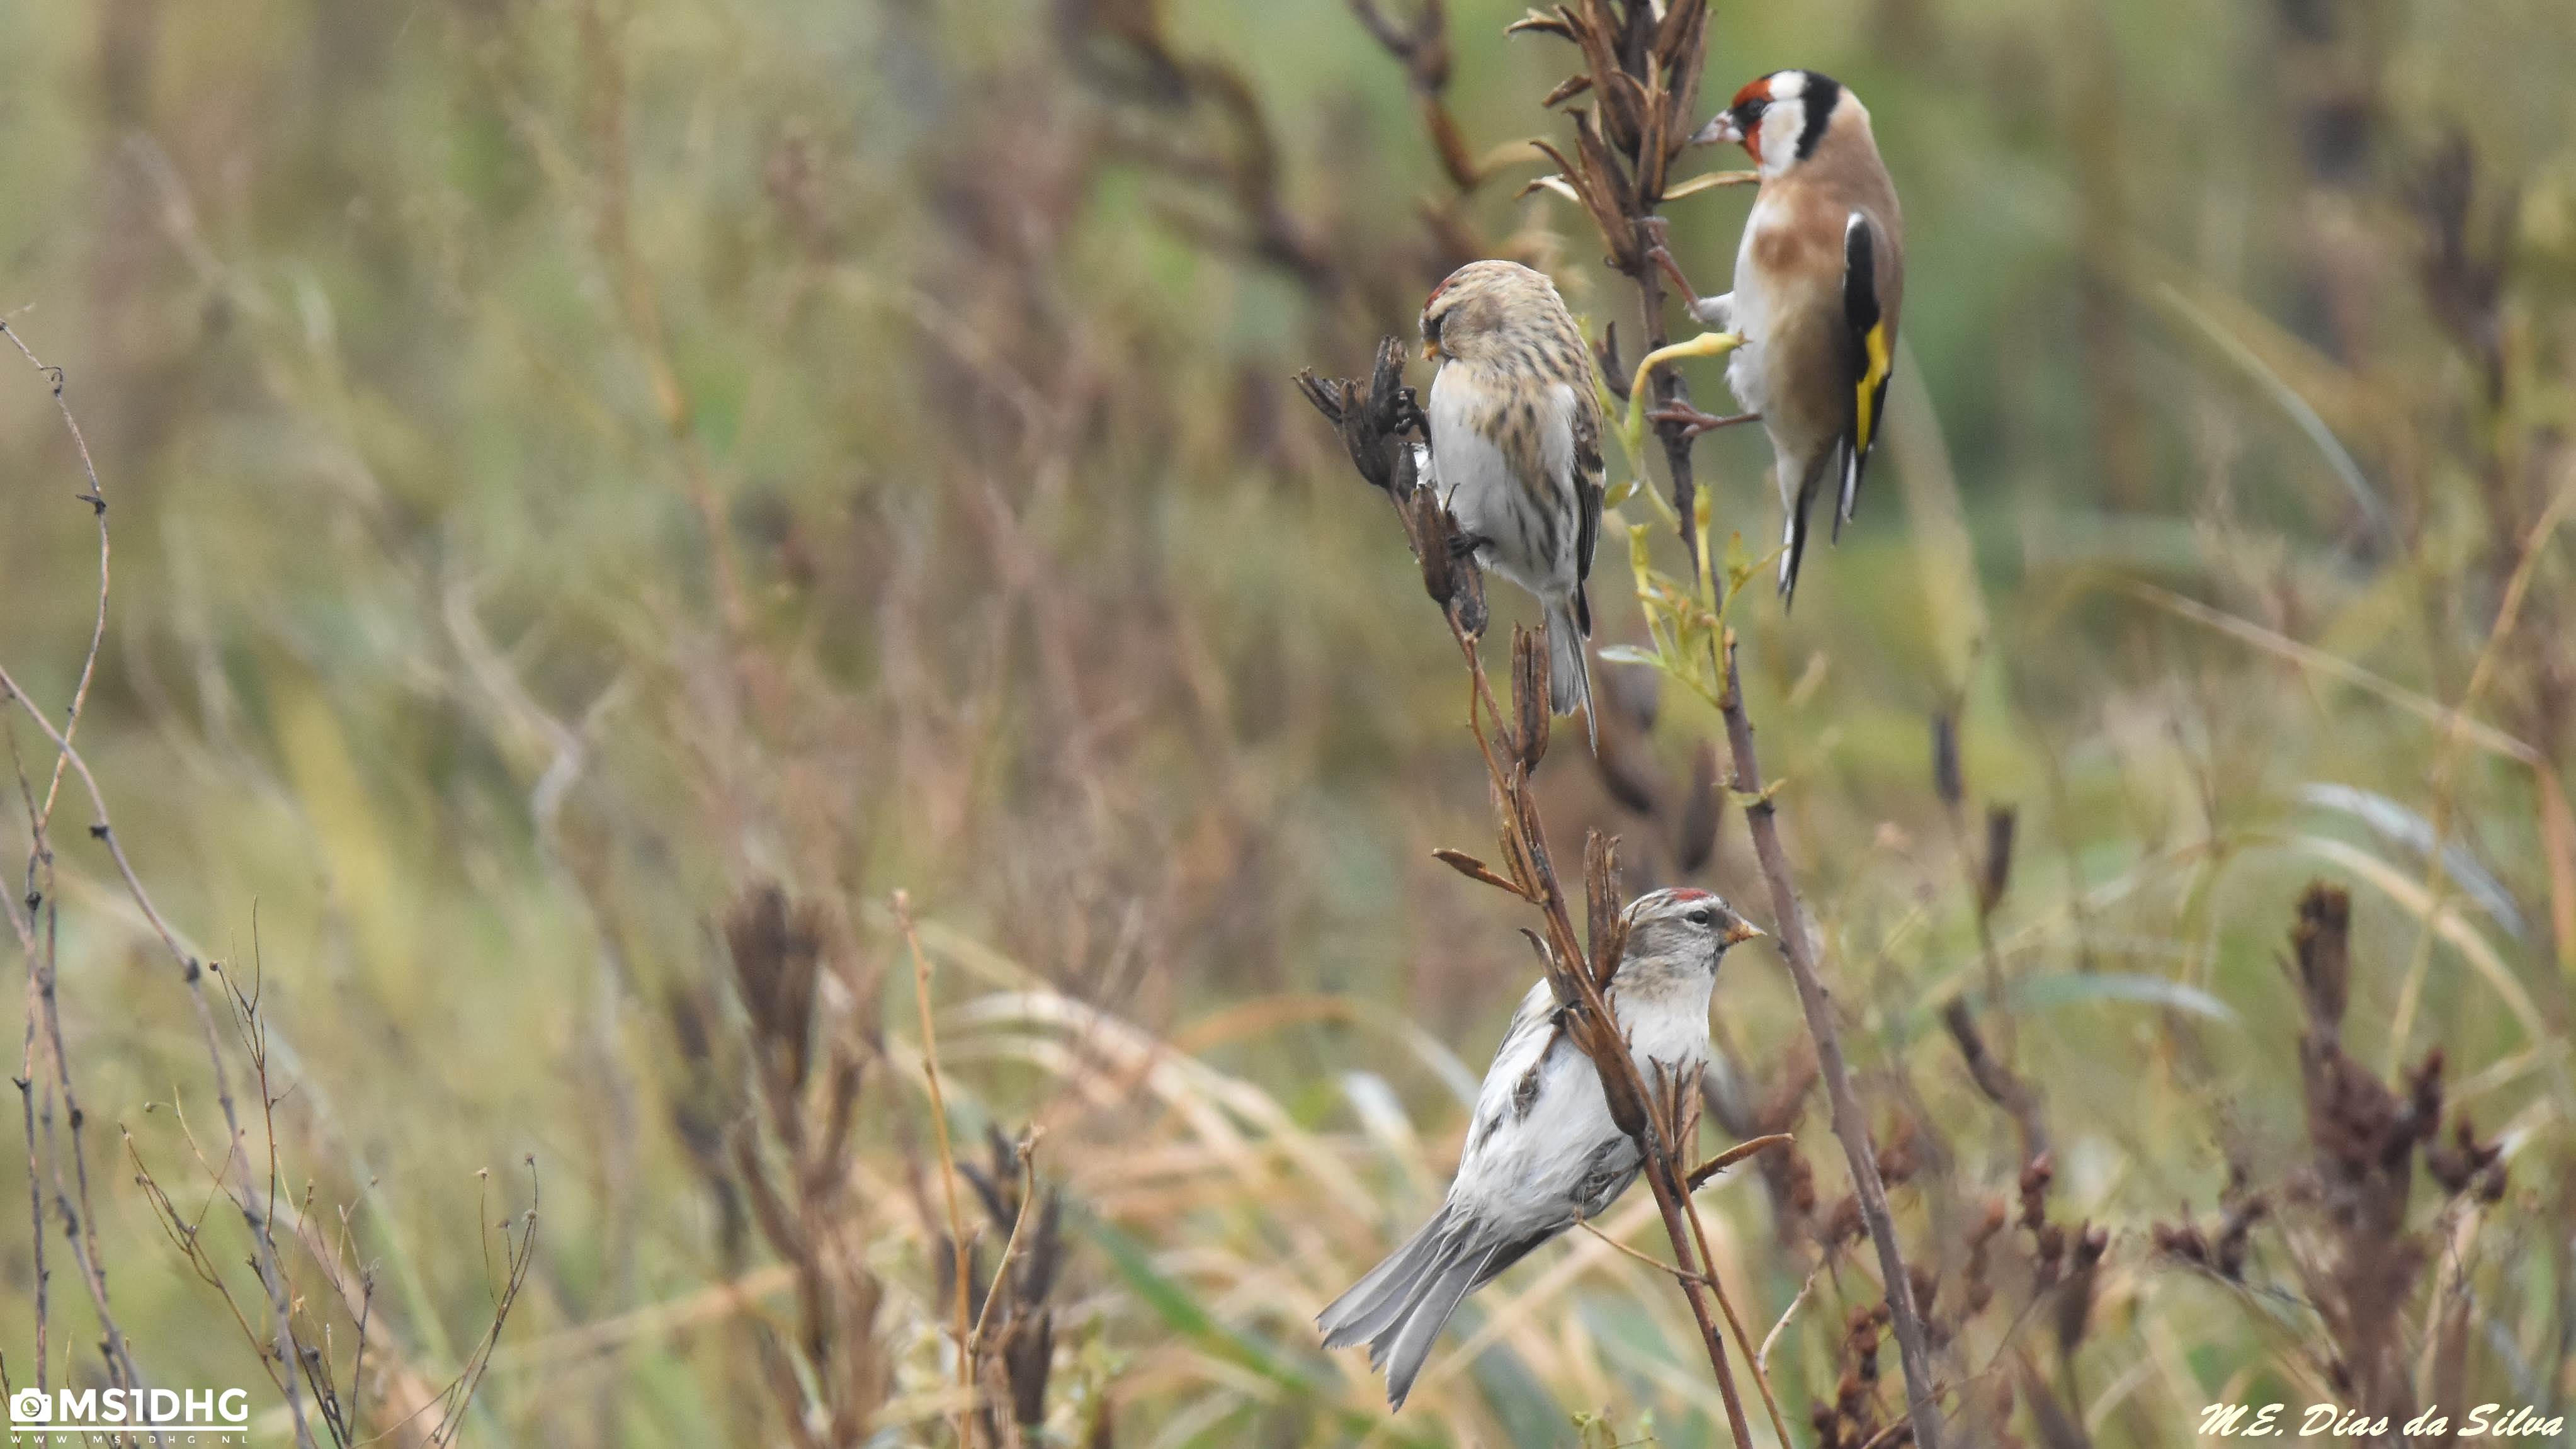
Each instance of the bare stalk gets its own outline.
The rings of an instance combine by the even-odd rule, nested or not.
[[[179,966],[194,1007],[230,1142],[226,1160],[233,1175],[237,1201],[250,1228],[254,1249],[253,1264],[266,1291],[272,1316],[274,1349],[288,1362],[295,1356],[287,1284],[279,1265],[269,1207],[263,1203],[251,1175],[244,1134],[214,1016],[203,986],[203,964],[185,950],[156,908],[116,836],[102,790],[86,761],[1,666],[0,691],[20,704],[27,715],[68,760],[90,798],[95,818],[89,832],[106,847],[132,899]],[[314,1443],[297,1380],[289,1374],[283,1388],[299,1445]]]
[[[30,851],[25,876],[23,921],[14,905],[7,912],[28,961],[28,1019],[18,1080],[28,1145],[34,1264],[38,1388],[46,1383],[49,1299],[39,1159],[50,1163],[56,1206],[77,1268],[103,1331],[111,1378],[126,1387],[141,1387],[129,1344],[110,1306],[87,1173],[83,1113],[72,1079],[56,1002],[58,914],[50,823],[69,756],[69,743],[79,728],[101,650],[108,609],[111,555],[106,501],[86,439],[66,399],[64,370],[44,363],[2,319],[0,332],[50,384],[51,397],[79,456],[88,488],[76,498],[90,505],[98,532],[99,566],[93,625],[44,795],[39,802],[17,753],[14,729],[9,735],[20,791],[29,815]],[[71,1183],[66,1186],[54,1129],[54,1102],[62,1102],[71,1154]],[[51,1070],[40,1089],[37,1079],[39,1046]]]
[[[914,963],[917,1001],[922,1035],[923,1066],[931,1105],[932,1122],[954,1263],[954,1326],[958,1351],[958,1371],[963,1400],[956,1420],[959,1445],[970,1446],[976,1394],[971,1348],[974,1337],[969,1302],[972,1269],[957,1187],[957,1169],[950,1138],[939,1074],[930,987],[931,973],[928,959],[921,949],[906,893],[898,889],[893,898],[894,910]]]
[[[1516,679],[1530,681],[1515,690],[1521,725],[1510,737],[1524,758],[1505,760],[1493,737],[1506,731],[1500,720],[1476,732],[1496,799],[1511,873],[1519,892],[1543,912],[1551,982],[1560,1001],[1576,1010],[1567,1034],[1594,1064],[1615,1120],[1637,1143],[1647,1181],[1680,1268],[1677,1276],[1710,1360],[1736,1445],[1748,1449],[1752,1441],[1726,1350],[1708,1299],[1716,1276],[1689,1224],[1679,1142],[1657,1127],[1654,1094],[1642,1078],[1603,991],[1623,945],[1616,928],[1618,896],[1612,844],[1595,832],[1587,840],[1586,880],[1593,927],[1590,953],[1579,942],[1550,856],[1529,773],[1545,743],[1548,719],[1545,654],[1531,635],[1515,630]],[[1475,643],[1451,612],[1450,624],[1485,708],[1491,709],[1491,693]]]
[[[1555,997],[1567,1010],[1566,1035],[1595,1065],[1613,1121],[1639,1145],[1642,1172],[1656,1201],[1677,1265],[1675,1275],[1699,1329],[1738,1449],[1749,1449],[1752,1440],[1708,1290],[1713,1271],[1690,1224],[1680,1084],[1666,1081],[1660,1094],[1643,1079],[1604,991],[1624,950],[1623,898],[1614,861],[1615,843],[1594,831],[1587,838],[1583,878],[1588,932],[1577,934],[1530,780],[1546,752],[1551,723],[1546,650],[1538,637],[1515,628],[1510,712],[1500,705],[1477,648],[1485,613],[1480,577],[1456,543],[1456,523],[1429,488],[1416,486],[1417,459],[1409,438],[1422,429],[1411,391],[1401,385],[1401,344],[1383,338],[1368,385],[1300,374],[1300,389],[1338,430],[1357,471],[1392,500],[1432,600],[1441,608],[1465,668],[1469,687],[1468,722],[1488,774],[1503,857],[1499,869],[1452,850],[1439,857],[1461,873],[1514,895],[1539,909],[1541,928],[1531,934]]]
[[[1611,266],[1637,287],[1648,360],[1665,346],[1664,274],[1672,269],[1660,204],[1683,185],[1671,178],[1700,132],[1697,102],[1707,20],[1705,0],[1680,0],[1650,7],[1618,0],[1582,0],[1545,14],[1534,11],[1510,29],[1564,38],[1583,53],[1585,70],[1557,90],[1551,102],[1583,95],[1598,108],[1568,107],[1576,144],[1570,153],[1541,142],[1561,172],[1540,182],[1578,202],[1599,230]],[[1730,634],[1721,661],[1712,658],[1733,761],[1735,787],[1748,801],[1748,829],[1775,908],[1783,956],[1789,963],[1832,1101],[1834,1132],[1843,1143],[1866,1224],[1877,1248],[1906,1377],[1918,1449],[1940,1449],[1940,1419],[1925,1328],[1914,1303],[1879,1173],[1817,966],[1819,953],[1779,839],[1774,806],[1764,793],[1736,677]],[[1669,366],[1649,368],[1629,389],[1648,389],[1652,398],[1631,397],[1631,412],[1655,420],[1670,478],[1674,517],[1697,584],[1707,567],[1698,524],[1692,450],[1697,433],[1735,420],[1708,418],[1689,406],[1683,379]],[[1621,385],[1616,348],[1605,344],[1602,358],[1614,388]]]
[[[1722,1282],[1715,1272],[1715,1260],[1695,1197],[1686,1194],[1684,1198],[1689,1223],[1701,1262],[1708,1270],[1707,1280],[1738,1351],[1751,1367],[1755,1382],[1778,1443],[1786,1449],[1792,1442],[1768,1376],[1764,1360],[1758,1356]]]
[[[1723,689],[1721,704],[1733,765],[1733,788],[1747,803],[1744,812],[1757,863],[1771,895],[1781,953],[1791,973],[1827,1089],[1833,1129],[1843,1149],[1861,1211],[1878,1256],[1908,1392],[1908,1415],[1918,1449],[1939,1449],[1941,1419],[1929,1341],[1897,1239],[1866,1117],[1852,1086],[1830,995],[1818,972],[1819,951],[1812,922],[1800,900],[1779,834],[1774,803],[1765,789],[1739,681],[1733,630],[1727,629],[1722,647]]]
[[[111,551],[107,514],[108,505],[89,447],[65,396],[66,376],[60,367],[44,364],[5,320],[0,320],[0,330],[29,363],[49,378],[54,403],[79,456],[89,491],[75,497],[92,508],[98,534],[99,578],[91,636],[67,714],[64,736],[67,741],[75,737],[87,700],[103,642],[109,598]],[[58,754],[41,807],[35,815],[35,833],[42,838],[57,800],[66,761]]]

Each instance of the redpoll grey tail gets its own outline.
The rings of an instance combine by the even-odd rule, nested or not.
[[[1597,752],[1597,725],[1592,706],[1592,686],[1584,629],[1576,614],[1576,601],[1548,605],[1545,621],[1549,647],[1550,705],[1552,712],[1563,717],[1581,709],[1586,720],[1587,740]]]
[[[1384,1350],[1386,1380],[1390,1410],[1399,1410],[1438,1336],[1467,1294],[1482,1283],[1499,1247],[1462,1244],[1453,1255],[1441,1261],[1437,1272],[1422,1283],[1420,1293]]]
[[[1418,1298],[1423,1281],[1438,1267],[1443,1251],[1449,1244],[1452,1209],[1445,1205],[1420,1230],[1320,1314],[1317,1320],[1327,1348],[1338,1348],[1370,1340],[1373,1361],[1382,1356],[1383,1341]]]
[[[1367,1341],[1372,1366],[1384,1368],[1390,1408],[1400,1408],[1439,1333],[1467,1294],[1488,1276],[1495,1249],[1476,1228],[1445,1204],[1416,1234],[1331,1305],[1317,1318],[1327,1349]]]

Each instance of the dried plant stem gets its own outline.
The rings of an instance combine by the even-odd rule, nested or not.
[[[1687,1179],[1687,1187],[1695,1193],[1712,1178],[1727,1168],[1742,1160],[1771,1147],[1794,1144],[1794,1134],[1772,1133],[1748,1139],[1720,1153],[1691,1172]]]
[[[1,666],[0,693],[16,702],[70,764],[90,798],[95,818],[89,832],[107,848],[131,899],[182,970],[205,1046],[228,1136],[225,1164],[233,1175],[232,1190],[249,1226],[254,1250],[252,1262],[265,1290],[272,1319],[272,1349],[291,1370],[279,1376],[299,1446],[315,1443],[298,1381],[291,1368],[297,1357],[291,1323],[292,1307],[285,1278],[279,1263],[273,1225],[273,1204],[263,1199],[251,1175],[246,1140],[214,1016],[203,987],[203,965],[183,947],[154,904],[116,836],[102,790],[87,762]]]
[[[336,1445],[357,1439],[372,1317],[370,1288],[350,1311],[356,1334],[349,1395],[342,1398],[326,1334],[320,1346],[304,1341],[295,1325],[304,1297],[287,1278],[278,1241],[277,1215],[292,1212],[294,1230],[347,1303],[349,1292],[330,1249],[313,1243],[307,1203],[286,1204],[274,1114],[281,1096],[270,1079],[265,1031],[254,997],[224,982],[259,1097],[265,1180],[259,1180],[205,978],[221,969],[192,955],[151,900],[113,826],[99,781],[74,742],[97,674],[109,605],[112,553],[105,492],[85,437],[66,399],[64,372],[43,362],[5,322],[0,322],[12,345],[50,382],[53,400],[78,453],[88,491],[74,496],[90,506],[98,533],[99,571],[91,634],[60,729],[7,671],[0,667],[0,716],[14,701],[56,752],[40,801],[17,749],[13,722],[7,732],[31,832],[23,917],[12,900],[5,909],[29,959],[28,1016],[20,1081],[30,1169],[30,1207],[36,1222],[38,1376],[43,1381],[50,1325],[40,1171],[51,1170],[55,1211],[103,1332],[101,1346],[111,1386],[142,1388],[130,1344],[110,1308],[84,1145],[84,1122],[56,997],[58,912],[51,825],[66,775],[76,776],[93,809],[89,835],[104,846],[133,904],[177,964],[191,1001],[227,1134],[221,1152],[210,1158],[191,1132],[187,1141],[227,1206],[241,1214],[251,1241],[246,1261],[260,1279],[263,1327],[243,1312],[224,1277],[233,1265],[210,1254],[201,1230],[211,1197],[194,1218],[183,1218],[137,1155],[136,1180],[184,1257],[222,1297],[285,1399],[296,1444],[316,1446],[315,1414]],[[490,1328],[463,1375],[443,1395],[450,1411],[431,1443],[449,1442],[533,1260],[535,1217],[533,1197]],[[69,1179],[53,1119],[58,1100],[67,1120]]]
[[[36,974],[30,969],[26,997],[27,1022],[17,1085],[21,1095],[27,1151],[27,1163],[31,1221],[35,1372],[34,1386],[42,1391],[48,1387],[49,1279],[34,1098],[36,1022],[40,1010]],[[34,953],[31,936],[21,932],[32,965]],[[18,924],[13,910],[12,925]]]
[[[1733,630],[1727,629],[1722,643],[1722,709],[1733,765],[1733,788],[1747,803],[1744,813],[1757,862],[1771,896],[1782,957],[1788,963],[1827,1089],[1833,1129],[1842,1145],[1863,1219],[1876,1248],[1908,1392],[1908,1415],[1918,1449],[1939,1449],[1941,1420],[1928,1335],[1915,1303],[1863,1111],[1853,1089],[1830,996],[1817,969],[1819,953],[1812,925],[1799,898],[1779,834],[1774,804],[1765,790],[1739,680]]]
[[[1767,1370],[1767,1363],[1772,1350],[1798,1311],[1811,1295],[1817,1279],[1825,1269],[1822,1263],[1811,1270],[1798,1293],[1767,1334],[1761,1346],[1752,1357],[1758,1370]]]
[[[1686,422],[1659,420],[1655,430],[1664,447],[1674,507],[1685,554],[1689,557],[1696,583],[1703,553],[1698,540],[1697,495],[1692,454],[1697,434]],[[1664,348],[1670,339],[1663,317],[1663,279],[1658,267],[1646,261],[1629,274],[1639,292],[1642,309],[1644,354],[1649,355]],[[1678,370],[1667,365],[1656,367],[1650,380],[1657,411],[1683,413],[1691,410],[1687,383]],[[1663,217],[1645,216],[1636,220],[1640,254],[1663,247],[1667,228]]]
[[[60,368],[43,363],[4,319],[0,321],[0,329],[28,362],[50,379],[52,398],[79,455],[89,492],[75,496],[92,507],[98,535],[99,566],[93,630],[75,686],[64,729],[66,743],[75,738],[95,674],[107,620],[111,569],[111,543],[107,520],[107,502],[86,439],[65,397],[66,377]],[[52,817],[67,761],[58,754],[41,806],[35,814],[34,830],[40,841]]]
[[[955,1292],[954,1317],[960,1386],[964,1397],[955,1426],[960,1446],[971,1446],[976,1394],[971,1350],[975,1335],[970,1312],[971,1264],[957,1184],[958,1174],[949,1133],[940,1078],[931,1000],[931,967],[918,939],[906,891],[895,891],[892,906],[914,964],[917,1003],[921,1030],[924,1072],[932,1110],[932,1123],[953,1257]]]
[[[1706,1281],[1715,1297],[1733,1340],[1750,1367],[1778,1442],[1785,1449],[1792,1442],[1762,1360],[1758,1358],[1740,1319],[1715,1270],[1715,1258],[1694,1196],[1686,1195],[1684,1199],[1700,1262],[1706,1271]]]
[[[982,1309],[975,1319],[970,1342],[970,1358],[981,1358],[996,1305],[1003,1296],[1002,1290],[1021,1248],[1025,1229],[1038,1198],[1034,1172],[1036,1138],[1033,1134],[1019,1146],[1017,1153],[1021,1176],[1021,1195],[1005,1245]]]
[[[1473,637],[1452,608],[1445,612],[1471,679],[1470,721],[1493,789],[1516,892],[1540,907],[1552,966],[1549,975],[1560,1000],[1576,1008],[1587,1028],[1570,1031],[1570,1038],[1592,1060],[1616,1119],[1624,1102],[1637,1120],[1631,1131],[1679,1268],[1673,1270],[1699,1329],[1738,1449],[1751,1449],[1751,1436],[1721,1335],[1708,1305],[1711,1270],[1688,1221],[1688,1199],[1675,1145],[1657,1131],[1651,1096],[1611,1012],[1584,946],[1574,930],[1566,899],[1548,851],[1537,805],[1529,786],[1527,756],[1543,749],[1547,717],[1544,656],[1533,651],[1528,635],[1515,636],[1516,696],[1522,715],[1509,758],[1497,749],[1496,734],[1510,730],[1501,717]],[[1595,898],[1605,897],[1610,883],[1609,846],[1595,835],[1587,864],[1587,882]],[[1534,679],[1521,679],[1521,660],[1534,660]]]
[[[1659,1273],[1673,1277],[1677,1282],[1705,1285],[1709,1280],[1695,1273],[1655,1259],[1649,1255],[1619,1242],[1595,1226],[1589,1219],[1577,1217],[1574,1223],[1577,1227],[1616,1252]]]
[[[2576,502],[2576,486],[2561,486],[2519,545],[2518,560],[2506,583],[2492,625],[2474,661],[2470,676],[2440,733],[2431,774],[2431,822],[2435,847],[2427,852],[2426,896],[2433,906],[2424,913],[2390,1026],[2384,1068],[2393,1072],[2401,1067],[2430,963],[2444,894],[2450,889],[2444,847],[2450,839],[2456,800],[2454,782],[2463,744],[2463,726],[2482,699],[2501,658],[2503,646],[2514,633],[2533,574],[2547,542]]]
[[[111,1380],[129,1388],[142,1386],[129,1344],[110,1307],[87,1170],[83,1114],[71,1075],[56,999],[58,920],[50,824],[95,674],[108,614],[112,557],[106,498],[85,436],[67,400],[64,370],[43,362],[3,319],[0,332],[49,383],[52,399],[80,460],[88,491],[74,496],[90,505],[97,530],[99,557],[93,624],[42,801],[37,800],[10,730],[11,753],[29,819],[30,847],[23,896],[27,914],[22,922],[13,903],[7,912],[28,961],[28,1018],[18,1079],[28,1146],[34,1265],[38,1388],[46,1385],[50,1310],[39,1158],[51,1162],[57,1208],[76,1265],[104,1333]],[[66,1188],[54,1130],[54,1103],[59,1097],[67,1119],[73,1181]],[[40,1042],[50,1071],[39,1089],[37,1051]],[[7,693],[23,700],[13,683]]]
[[[1771,801],[1762,793],[1749,722],[1737,687],[1731,630],[1720,670],[1725,683],[1722,699],[1737,790],[1754,802],[1745,811],[1759,866],[1772,895],[1784,959],[1788,959],[1829,1090],[1835,1134],[1843,1143],[1867,1226],[1878,1251],[1910,1396],[1919,1406],[1910,1412],[1918,1449],[1940,1449],[1939,1426],[1926,1332],[1914,1304],[1864,1119],[1852,1089],[1826,992],[1816,971],[1816,950],[1781,846]],[[1695,431],[1677,417],[1689,411],[1686,383],[1672,367],[1661,366],[1648,379],[1661,413],[1673,415],[1657,424],[1670,476],[1673,508],[1696,584],[1704,567],[1692,455]],[[1653,259],[1665,246],[1667,223],[1652,213],[1652,192],[1631,198],[1623,237],[1607,218],[1599,218],[1615,248],[1626,243],[1619,268],[1639,290],[1646,356],[1667,345],[1662,272]]]
[[[1878,1251],[1910,1396],[1917,1406],[1910,1412],[1917,1449],[1940,1449],[1939,1426],[1927,1335],[1915,1306],[1867,1129],[1851,1085],[1828,998],[1816,969],[1817,953],[1779,840],[1772,802],[1762,793],[1749,722],[1737,687],[1731,630],[1724,646],[1722,699],[1737,790],[1754,802],[1745,811],[1759,866],[1772,896],[1784,958],[1788,959],[1829,1090],[1836,1136],[1842,1140],[1864,1217]],[[1670,477],[1673,509],[1696,584],[1704,566],[1692,455],[1695,431],[1678,417],[1689,412],[1686,382],[1672,367],[1653,368],[1647,381],[1665,418],[1657,424]],[[1668,224],[1653,213],[1651,191],[1631,198],[1623,237],[1606,217],[1599,218],[1615,251],[1625,242],[1619,268],[1635,284],[1640,297],[1645,354],[1649,357],[1667,344],[1662,273],[1653,259],[1663,250]]]
[[[1484,608],[1479,575],[1459,565],[1456,524],[1429,489],[1416,487],[1407,435],[1422,424],[1401,381],[1402,347],[1390,337],[1380,341],[1369,386],[1300,374],[1303,393],[1339,431],[1358,472],[1392,501],[1432,598],[1441,608],[1468,675],[1468,723],[1487,771],[1504,858],[1500,872],[1452,851],[1449,865],[1538,907],[1543,930],[1529,935],[1544,959],[1547,982],[1565,1012],[1567,1038],[1594,1064],[1612,1120],[1634,1141],[1679,1268],[1674,1270],[1708,1355],[1737,1449],[1750,1449],[1752,1440],[1716,1316],[1710,1311],[1704,1238],[1692,1228],[1681,1147],[1697,1127],[1679,1083],[1661,1072],[1663,1092],[1651,1091],[1608,1004],[1604,990],[1625,946],[1622,907],[1611,842],[1595,832],[1588,837],[1583,878],[1590,943],[1576,933],[1529,779],[1545,755],[1551,723],[1546,653],[1537,637],[1516,628],[1513,641],[1512,714],[1504,714],[1477,650]]]

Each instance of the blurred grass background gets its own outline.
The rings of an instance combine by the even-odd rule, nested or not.
[[[1400,68],[1338,3],[1035,3],[99,3],[0,9],[0,257],[9,325],[62,367],[115,508],[115,609],[83,742],[158,903],[211,957],[259,967],[287,1082],[279,1144],[381,1269],[386,1353],[441,1381],[490,1315],[475,1173],[536,1155],[547,1194],[540,1256],[465,1441],[570,1445],[794,1442],[754,1344],[791,1316],[723,1145],[744,1111],[724,921],[766,881],[808,907],[834,970],[817,1030],[865,1044],[849,1211],[890,1399],[869,1414],[885,1444],[943,1437],[936,1199],[897,886],[923,921],[958,1134],[1045,1121],[1039,1168],[1070,1203],[1050,1433],[1079,1443],[1111,1403],[1116,1443],[1571,1442],[1579,1410],[1685,1445],[1721,1435],[1669,1285],[1588,1239],[1551,1249],[1476,1301],[1392,1429],[1355,1357],[1321,1355],[1306,1321],[1439,1194],[1473,1075],[1533,970],[1505,909],[1427,855],[1490,838],[1458,677],[1399,539],[1286,383],[1298,366],[1350,373],[1463,253],[1545,260],[1589,323],[1636,328],[1586,226],[1517,154],[1471,195],[1444,178]],[[2012,1123],[1977,1095],[1933,1012],[1967,989],[2045,1104],[2061,1215],[2114,1229],[2089,1329],[2061,1356],[2033,1324],[1962,1350],[1963,1373],[2029,1360],[2101,1445],[2181,1443],[2205,1401],[2333,1392],[2297,1293],[2238,1290],[2158,1259],[2148,1224],[2213,1208],[2232,1161],[2278,1181],[2303,1157],[2296,998],[2278,967],[2298,886],[2318,874],[2355,886],[2353,1050],[2379,1069],[2444,1050],[2457,1105],[2507,1145],[2514,1189],[2470,1252],[2476,1397],[2564,1405],[2576,1328],[2567,1024],[2576,948],[2576,851],[2557,791],[2576,739],[2576,572],[2557,522],[2576,485],[2576,146],[2566,5],[1843,0],[1717,9],[1707,91],[1795,63],[1866,96],[1907,209],[1910,282],[1888,475],[1786,618],[1767,602],[1741,616],[1752,704],[1873,1107],[1934,1160],[1898,1205],[1924,1242],[1955,1241],[1950,1205],[2012,1190]],[[166,1173],[185,1154],[160,1103],[204,1103],[193,1024],[104,861],[63,830],[65,1024],[86,1106]],[[1,366],[0,659],[59,717],[96,600],[94,527],[42,377]],[[117,1162],[99,1205],[118,1314],[156,1382],[256,1382],[259,1368],[163,1239]],[[1453,3],[1450,107],[1477,152],[1561,126],[1536,104],[1570,66],[1552,41],[1503,38],[1518,6]],[[1749,1180],[1708,1197],[1747,1319],[1774,1322],[1817,1262]],[[1838,1254],[1771,1364],[1792,1419],[1835,1390],[1845,1308],[1869,1300],[1867,1262]],[[1730,964],[1718,1008],[1735,1076],[1775,1081],[1800,1034],[1788,984],[1767,956]],[[1568,852],[1590,824],[1627,834],[1634,886],[1675,869],[1654,821],[1562,743],[1543,782]],[[1703,449],[1721,532],[1777,528],[1760,442],[1739,429]],[[1723,288],[1746,197],[1720,190],[1672,204],[1676,252],[1703,289]],[[1980,952],[1973,815],[2018,809],[2018,864]],[[1651,712],[1651,759],[1678,781],[1715,720],[1671,695]],[[1594,595],[1606,642],[1639,635],[1625,561],[1606,548]],[[1956,718],[1968,799],[1945,809],[1930,761],[1935,717]],[[9,1323],[28,1322],[28,1223],[0,1221]],[[1760,898],[1731,809],[1707,881]],[[74,1364],[89,1329],[58,1273],[56,1355]],[[1816,1110],[1803,1123],[1828,1203],[1841,1173]],[[2257,1249],[2293,1285],[2296,1241]],[[2455,706],[2508,743],[2444,729]]]

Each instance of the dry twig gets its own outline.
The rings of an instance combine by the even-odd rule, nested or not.
[[[1382,340],[1370,386],[1300,374],[1301,389],[1339,430],[1364,477],[1387,492],[1422,568],[1426,589],[1444,614],[1468,675],[1468,720],[1487,770],[1499,827],[1500,870],[1463,856],[1448,863],[1480,879],[1497,875],[1503,888],[1540,909],[1541,929],[1530,933],[1555,996],[1567,1009],[1567,1037],[1595,1064],[1614,1123],[1635,1140],[1678,1265],[1676,1275],[1697,1324],[1738,1446],[1752,1443],[1708,1290],[1712,1275],[1689,1220],[1687,1174],[1674,1128],[1697,1105],[1669,1081],[1659,1095],[1642,1077],[1606,1000],[1605,989],[1625,947],[1614,843],[1594,831],[1587,840],[1583,883],[1588,931],[1578,936],[1529,781],[1547,749],[1550,726],[1546,655],[1536,635],[1514,630],[1510,711],[1498,704],[1477,647],[1483,615],[1481,584],[1470,560],[1453,545],[1456,523],[1428,488],[1414,487],[1415,459],[1405,433],[1418,425],[1401,382],[1399,344]]]

